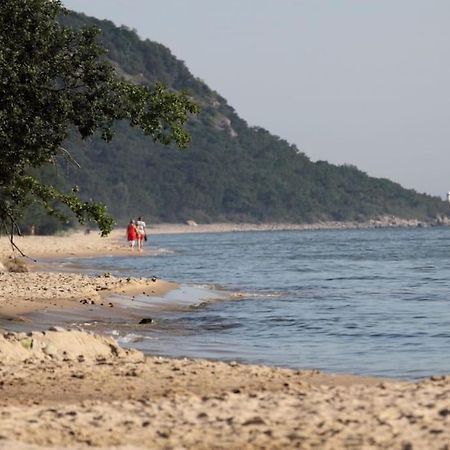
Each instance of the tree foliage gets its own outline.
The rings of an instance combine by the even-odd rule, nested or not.
[[[129,82],[118,76],[112,64],[105,57],[105,51],[98,41],[99,30],[95,27],[75,29],[62,25],[58,19],[65,12],[59,0],[2,0],[0,10],[0,223],[12,234],[22,211],[34,201],[40,202],[48,212],[64,220],[68,220],[60,205],[73,212],[79,221],[94,220],[104,235],[112,229],[113,219],[108,214],[104,205],[79,198],[76,187],[65,193],[51,185],[44,185],[35,175],[35,169],[50,164],[57,164],[58,159],[65,159],[78,166],[71,153],[61,146],[70,134],[78,134],[83,140],[97,133],[107,142],[113,137],[115,122],[124,120],[132,126],[140,129],[146,135],[163,144],[174,142],[182,148],[189,143],[189,134],[183,129],[189,114],[197,112],[197,107],[185,93],[176,93],[157,83],[150,87]]]

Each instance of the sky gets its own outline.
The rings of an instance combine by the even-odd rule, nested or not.
[[[325,160],[335,164],[352,164],[372,176],[388,178],[416,191],[444,197],[450,189],[450,0],[126,0],[62,0],[67,8],[136,29],[141,38],[156,41],[167,46],[178,59],[184,61],[193,75],[203,80],[223,97],[249,125],[260,126],[294,144],[314,161]]]

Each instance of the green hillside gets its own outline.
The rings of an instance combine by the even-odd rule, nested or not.
[[[182,61],[176,59],[166,47],[154,42],[141,40],[134,31],[79,14],[73,13],[60,19],[63,24],[71,27],[94,26],[102,28],[102,42],[108,50],[108,57],[122,76],[138,83],[152,83],[159,80],[176,90],[189,90],[203,110],[188,126],[192,139],[191,147],[183,151],[158,145],[125,124],[119,124],[116,135],[110,144],[95,138],[84,143],[73,138],[65,144],[83,168],[77,169],[64,161],[57,173],[47,173],[46,178],[68,188],[75,184],[80,186],[82,196],[103,201],[120,224],[142,213],[150,222],[195,220],[201,222],[221,221],[284,222],[310,222],[320,220],[365,220],[374,216],[388,214],[406,218],[432,219],[438,214],[450,215],[450,206],[438,198],[416,193],[388,180],[372,178],[352,166],[336,166],[323,161],[314,163],[295,146],[259,127],[250,127],[221,96],[191,74]],[[42,220],[34,216],[34,222]]]

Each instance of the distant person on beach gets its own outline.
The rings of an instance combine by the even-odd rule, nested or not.
[[[144,239],[145,240],[147,240],[146,231],[146,224],[143,220],[142,217],[138,217],[137,221],[136,222],[137,236],[137,240],[138,248],[139,252],[142,252]]]
[[[130,220],[130,222],[127,228],[127,239],[130,245],[131,251],[135,250],[134,249],[137,238],[137,228],[134,222],[134,220]]]

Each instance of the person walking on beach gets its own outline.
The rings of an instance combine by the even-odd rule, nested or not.
[[[142,252],[144,239],[145,241],[146,239],[146,225],[142,218],[143,217],[138,217],[138,218],[136,222],[137,236],[137,240],[138,248],[139,252]]]
[[[131,251],[135,250],[134,249],[137,238],[137,229],[133,219],[131,219],[129,224],[127,228],[127,239],[130,245]]]

